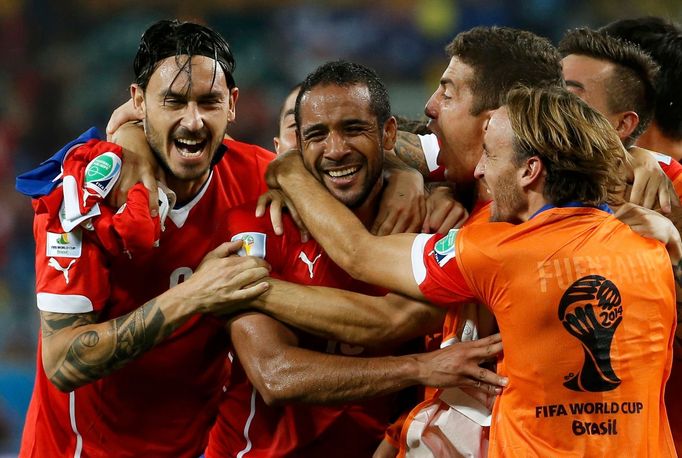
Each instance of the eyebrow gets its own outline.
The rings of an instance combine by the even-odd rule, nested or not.
[[[565,82],[567,87],[568,86],[574,87],[580,89],[584,89],[584,85],[581,83],[577,81],[573,80],[566,80]]]
[[[441,78],[439,83],[442,87],[443,86],[449,85],[454,86],[454,85],[453,81],[449,78],[444,78],[446,77],[442,78]]]
[[[323,130],[325,129],[325,125],[320,123],[317,123],[302,130],[302,136],[306,137],[305,136],[317,130]]]

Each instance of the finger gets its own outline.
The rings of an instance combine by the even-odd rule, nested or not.
[[[243,244],[243,240],[236,240],[234,241],[226,242],[222,244],[214,250],[222,254],[218,257],[226,257],[232,254],[236,254],[241,248]]]
[[[666,185],[659,188],[658,199],[660,206],[662,212],[666,214],[670,213],[672,209],[672,203],[671,188],[669,185],[669,180],[666,180]]]
[[[276,235],[283,235],[282,224],[282,204],[281,200],[273,200],[270,205],[270,218],[273,229]]]
[[[647,185],[647,187],[644,192],[643,201],[642,205],[646,208],[652,209],[654,206],[659,195],[659,190],[663,184],[659,182],[650,180]]]
[[[287,206],[290,215],[299,229],[301,236],[301,242],[306,243],[309,238],[309,233],[300,215],[293,204],[289,203]]]
[[[241,289],[234,291],[232,295],[232,299],[237,301],[241,301],[250,300],[255,298],[259,296],[265,292],[269,289],[269,283],[264,281],[265,282],[259,282],[253,285],[247,286]]]
[[[422,224],[421,232],[424,233],[431,233],[431,228],[430,224],[431,214],[432,210],[428,204],[425,217]]]
[[[378,235],[379,230],[382,226],[388,215],[388,211],[381,205],[378,213],[375,219],[370,232],[375,235]]]
[[[646,186],[641,177],[641,176],[635,173],[635,178],[633,182],[630,194],[629,201],[630,202],[638,205],[642,205],[641,204]]]
[[[258,267],[248,268],[238,273],[232,277],[228,284],[229,288],[239,289],[246,288],[250,285],[268,277],[269,273],[267,268],[260,266]]]
[[[476,367],[476,368],[470,379],[471,386],[475,388],[487,390],[489,388],[482,388],[486,385],[490,385],[494,387],[503,387],[508,385],[508,378],[501,376],[495,372],[482,367]]]
[[[242,240],[238,240],[236,241],[224,242],[214,249],[205,255],[204,260],[211,259],[224,258],[230,255],[230,254],[238,252],[242,245]]]
[[[410,222],[407,226],[403,232],[414,233],[419,231],[424,220],[426,213],[426,209],[425,200],[422,196],[417,202],[414,214],[411,217]]]
[[[395,234],[408,232],[412,221],[411,217],[408,213],[402,212],[398,217],[394,226],[390,229],[389,234]]]
[[[159,206],[158,187],[156,179],[154,175],[147,170],[142,172],[141,180],[143,184],[148,191],[149,195],[149,207],[151,216],[154,217],[158,216],[159,212]]]
[[[446,234],[450,229],[461,226],[465,221],[468,214],[462,207],[456,207],[448,213],[436,231],[440,234]]]
[[[397,221],[398,216],[397,212],[390,212],[383,221],[378,228],[375,235],[382,236],[390,234],[393,228],[396,224],[396,219]]]
[[[488,361],[496,359],[499,353],[501,353],[503,349],[503,346],[501,342],[496,342],[498,343],[489,344],[484,347],[479,348],[475,353],[472,353],[472,357],[477,358],[476,360],[478,364]]]
[[[232,254],[222,259],[223,264],[219,265],[219,268],[224,271],[226,276],[233,276],[238,274],[238,273],[249,269],[262,267],[270,271],[271,267],[268,262],[261,258],[253,256],[240,256]]]
[[[139,119],[135,111],[132,98],[116,109],[115,109],[107,124],[106,129],[107,138],[110,139],[119,127],[129,121]]]
[[[668,187],[670,198],[671,196],[671,206],[680,206],[680,199],[676,189],[672,181],[671,180],[667,180]]]
[[[271,198],[270,193],[266,192],[259,197],[257,203],[255,216],[257,217],[261,217],[265,215],[265,212],[268,205],[272,199]]]

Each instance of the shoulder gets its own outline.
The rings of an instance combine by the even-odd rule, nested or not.
[[[266,164],[273,160],[276,156],[275,154],[259,146],[245,143],[230,139],[223,140],[223,143],[227,148],[226,156],[230,158],[230,160],[239,159],[246,161],[250,161],[254,163]]]

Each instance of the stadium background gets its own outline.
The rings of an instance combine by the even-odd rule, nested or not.
[[[203,22],[221,32],[231,44],[238,65],[234,76],[240,89],[237,122],[229,132],[236,138],[272,149],[272,137],[276,134],[278,110],[289,89],[322,62],[339,58],[361,62],[374,68],[388,84],[395,113],[412,117],[419,117],[447,62],[443,49],[456,33],[477,25],[505,25],[531,30],[556,42],[566,29],[583,25],[597,27],[615,19],[651,14],[682,21],[681,0],[376,0],[372,2],[345,0],[322,2],[247,0],[194,0],[187,2],[112,0],[0,0],[0,200],[0,456],[16,456],[25,412],[33,383],[38,322],[33,289],[33,240],[31,228],[32,213],[29,200],[14,192],[14,177],[50,156],[57,148],[93,124],[103,130],[111,110],[128,98],[128,86],[132,78],[132,61],[141,32],[156,19],[175,17]]]

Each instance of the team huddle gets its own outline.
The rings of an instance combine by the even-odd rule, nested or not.
[[[682,332],[678,331],[678,285],[682,284],[682,117],[677,86],[682,76],[682,28],[657,18],[618,21],[598,30],[569,30],[557,47],[533,33],[502,27],[478,27],[458,34],[446,48],[449,63],[424,110],[429,122],[416,130],[393,117],[387,88],[372,68],[346,61],[327,62],[308,75],[284,101],[274,153],[229,137],[239,95],[230,45],[211,28],[188,22],[160,20],[143,33],[135,60],[131,99],[113,114],[104,140],[91,128],[36,169],[17,178],[17,189],[33,198],[37,302],[41,321],[36,380],[23,434],[20,457],[555,457],[675,457],[682,448]]]

